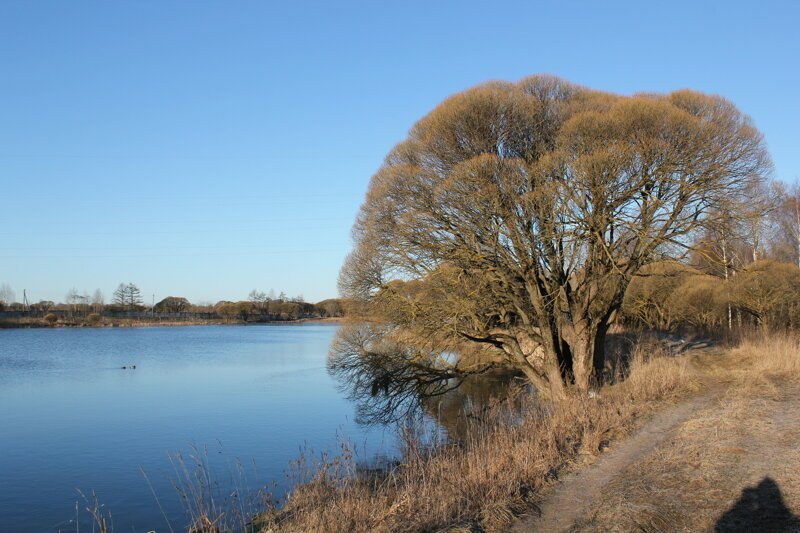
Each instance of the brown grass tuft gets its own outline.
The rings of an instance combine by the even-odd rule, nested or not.
[[[759,334],[744,339],[732,354],[743,361],[744,365],[743,370],[751,372],[782,375],[786,377],[800,378],[800,336],[788,334],[773,333],[768,335]]]

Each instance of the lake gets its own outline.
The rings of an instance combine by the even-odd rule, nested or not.
[[[111,512],[115,531],[183,530],[189,523],[173,483],[177,476],[174,454],[191,455],[197,446],[219,480],[222,494],[231,484],[254,489],[274,481],[279,495],[291,487],[286,468],[304,446],[316,452],[336,449],[340,435],[356,443],[361,459],[395,454],[393,432],[381,427],[360,427],[354,420],[354,406],[326,370],[327,349],[338,327],[325,324],[292,325],[137,328],[0,330],[0,528],[4,531],[75,531],[76,513],[85,529],[89,519],[80,490],[90,499],[94,490],[105,513]]]

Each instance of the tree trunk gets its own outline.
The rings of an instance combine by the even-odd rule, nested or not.
[[[575,386],[583,394],[588,395],[592,375],[594,370],[596,330],[586,328],[574,333],[574,341],[571,348],[573,359],[573,370]]]
[[[594,347],[593,366],[594,375],[598,381],[602,381],[606,363],[605,350],[606,338],[609,327],[609,323],[606,320],[598,329],[595,335]]]
[[[553,400],[563,400],[566,396],[566,391],[565,384],[562,379],[561,374],[557,368],[553,369],[548,369],[548,379],[550,387],[550,395]]]
[[[601,321],[585,319],[576,327],[571,325],[560,328],[559,333],[551,339],[545,336],[545,342],[539,347],[543,352],[543,363],[538,372],[527,368],[525,374],[529,374],[528,370],[536,374],[530,381],[544,394],[555,400],[566,398],[566,388],[573,383],[581,394],[588,395],[593,377],[601,378],[605,367],[605,341],[610,323],[608,317]],[[547,384],[547,390],[542,390],[542,384]]]
[[[729,281],[729,268],[728,264],[727,251],[726,240],[723,238],[721,243],[722,247],[724,267],[724,277],[726,285],[726,292],[730,291],[727,284]],[[726,299],[728,299],[727,308],[727,316],[728,330],[732,332],[732,310],[729,295],[726,294]]]
[[[510,362],[523,371],[530,382],[539,392],[543,396],[555,401],[563,400],[566,396],[565,382],[562,377],[561,362],[563,355],[556,344],[558,340],[545,334],[542,342],[533,342],[531,334],[518,333],[511,336],[500,346],[507,355]]]
[[[797,249],[796,248],[797,256],[797,264],[800,269],[800,186],[795,185],[795,190],[794,204],[795,210],[795,233]]]
[[[565,364],[565,358],[571,359],[568,348],[565,354],[564,344],[558,336],[552,334],[545,337],[545,342],[542,347],[545,351],[545,368],[546,378],[549,384],[551,397],[555,400],[559,400],[566,397],[566,385],[568,382],[565,376],[564,368]]]

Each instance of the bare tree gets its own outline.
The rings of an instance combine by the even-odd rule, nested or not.
[[[180,297],[168,296],[154,305],[154,311],[158,312],[177,313],[181,313],[187,311],[191,306],[190,302],[185,297]]]
[[[739,213],[728,214],[728,216],[738,218],[744,230],[744,235],[750,249],[752,262],[757,262],[761,257],[765,240],[770,230],[769,226],[772,219],[772,214],[781,205],[782,189],[774,182],[758,182],[753,184],[752,189],[747,193],[748,202]]]
[[[43,313],[47,312],[56,305],[53,301],[45,300],[40,300],[37,304],[33,304],[37,310]]]
[[[65,303],[73,306],[79,303],[81,296],[77,289],[74,287],[67,291],[65,298]]]
[[[420,353],[449,350],[458,342],[476,343],[504,356],[508,364],[518,367],[539,390],[561,398],[569,382],[588,392],[592,375],[604,367],[604,339],[632,276],[655,259],[683,255],[692,245],[694,235],[719,212],[729,211],[772,168],[761,136],[749,119],[727,100],[686,90],[663,95],[616,96],[586,89],[552,77],[536,76],[514,83],[488,83],[449,98],[411,128],[408,138],[393,149],[373,178],[354,228],[355,248],[343,267],[340,289],[345,297],[360,298],[371,316],[393,326],[392,334],[419,347]]]
[[[776,232],[773,241],[773,255],[779,256],[783,260],[792,261],[800,267],[800,181],[795,181],[789,188],[779,184],[777,207],[772,213]]]
[[[747,237],[756,228],[756,235],[760,235],[760,229],[764,221],[756,214],[759,210],[746,210],[747,214],[724,211],[717,213],[712,217],[713,223],[709,223],[695,244],[693,251],[695,264],[708,273],[723,278],[725,291],[730,292],[730,280],[749,261],[749,257],[757,257],[758,238],[748,241]],[[733,309],[729,298],[726,305],[727,325],[728,331],[733,329]]]
[[[102,306],[105,302],[105,298],[103,292],[99,288],[94,291],[91,301],[92,304]]]
[[[266,293],[253,289],[248,295],[248,300],[254,304],[256,308],[262,311],[266,309],[269,299]]]
[[[105,303],[105,298],[103,293],[98,287],[94,292],[91,298],[91,302],[94,312],[101,312]]]
[[[11,287],[8,283],[3,283],[0,287],[0,306],[9,305],[15,301],[15,293]]]
[[[734,283],[733,299],[735,304],[745,312],[753,317],[766,333],[772,327],[778,325],[773,323],[783,314],[788,323],[780,326],[790,325],[795,313],[791,311],[787,312],[787,308],[797,307],[797,295],[800,290],[800,271],[792,265],[767,261],[760,261],[750,265],[738,275]]]
[[[112,304],[122,306],[126,306],[126,286],[124,283],[120,283],[113,293],[112,300]]]
[[[65,301],[70,307],[71,311],[73,314],[79,311],[85,314],[89,298],[85,291],[82,293],[73,287],[67,293],[65,297]]]
[[[136,285],[132,283],[128,283],[126,287],[126,302],[129,307],[133,307],[142,305],[143,301],[140,290]]]
[[[113,293],[112,304],[128,307],[126,308],[131,308],[142,305],[143,303],[140,290],[134,283],[120,283]]]
[[[458,379],[464,375],[459,365],[452,365],[445,359],[435,354],[428,354],[423,358],[414,350],[405,345],[397,343],[385,334],[385,328],[376,324],[361,324],[342,328],[334,341],[331,351],[338,356],[328,360],[328,370],[340,378],[339,385],[355,403],[357,420],[362,423],[387,423],[403,419],[419,410],[421,399],[443,395],[457,388],[460,383]],[[488,369],[493,365],[484,365],[482,370]]]

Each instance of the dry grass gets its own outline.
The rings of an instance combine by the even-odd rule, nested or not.
[[[518,390],[513,400],[493,406],[483,420],[473,423],[467,441],[458,446],[441,446],[431,452],[411,447],[402,464],[380,478],[354,475],[346,456],[320,464],[313,481],[298,486],[282,509],[262,514],[258,523],[263,531],[498,531],[508,526],[516,516],[536,505],[541,489],[565,469],[590,461],[611,441],[629,431],[640,417],[651,411],[661,402],[688,393],[698,385],[690,378],[688,360],[655,356],[652,350],[640,349],[633,359],[628,378],[617,385],[605,387],[596,398],[574,396],[559,404],[544,404]]]
[[[759,334],[744,339],[732,353],[734,359],[740,362],[740,370],[744,371],[744,375],[753,374],[774,376],[778,375],[788,378],[800,378],[800,336],[787,334]]]
[[[790,515],[800,510],[800,339],[794,336],[775,334],[769,336],[759,335],[747,338],[704,372],[706,378],[720,384],[721,391],[713,402],[677,429],[670,439],[649,456],[628,466],[604,490],[601,504],[587,512],[587,519],[573,529],[594,531],[733,530],[769,530],[800,529],[800,521]],[[754,512],[753,499],[758,499],[761,508]],[[781,514],[780,504],[789,509]]]
[[[249,490],[248,476],[249,468],[237,459],[230,467],[229,479],[220,479],[216,476],[218,471],[211,467],[208,447],[192,446],[190,454],[175,454],[171,459],[175,475],[173,483],[183,503],[190,524],[185,529],[190,533],[208,533],[224,531],[250,531],[250,522],[257,512],[270,509],[274,502],[271,494],[266,487],[255,493]],[[164,515],[171,532],[175,530]],[[150,482],[143,470],[144,478]],[[158,497],[153,493],[159,506]]]

